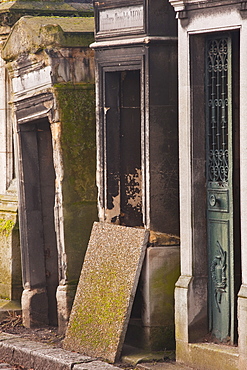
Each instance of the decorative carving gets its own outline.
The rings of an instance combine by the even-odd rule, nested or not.
[[[226,37],[221,39],[213,39],[208,41],[207,50],[207,72],[208,106],[208,143],[209,147],[208,164],[208,180],[210,181],[223,183],[228,182],[228,144],[227,140],[228,134],[228,42]]]
[[[4,13],[0,14],[0,25],[1,27],[5,27],[7,26],[12,27],[18,20],[22,15],[23,14],[20,14],[8,12],[9,13]]]
[[[224,251],[219,241],[217,241],[217,245],[218,249],[217,253],[213,260],[211,264],[211,271],[212,279],[214,283],[214,295],[217,309],[221,314],[220,303],[221,305],[222,294],[226,292],[225,288],[226,288],[227,284],[226,271],[226,251]]]

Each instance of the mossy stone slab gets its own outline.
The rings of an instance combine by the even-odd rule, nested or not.
[[[133,228],[105,223],[95,222],[93,226],[77,290],[64,343],[65,349],[76,351],[94,357],[100,357],[110,362],[114,362],[119,359],[121,352],[127,327],[144,257],[149,235],[149,231],[139,228]]]

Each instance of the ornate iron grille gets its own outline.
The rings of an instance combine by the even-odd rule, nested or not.
[[[207,161],[208,167],[208,181],[213,182],[226,183],[228,180],[228,101],[228,38],[222,38],[220,39],[209,39],[207,45],[207,57],[206,61],[207,65],[207,107],[208,157]]]

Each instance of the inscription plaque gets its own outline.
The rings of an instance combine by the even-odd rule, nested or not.
[[[138,6],[120,7],[118,8],[101,10],[99,13],[99,31],[107,31],[124,29],[128,29],[143,28],[143,4]]]

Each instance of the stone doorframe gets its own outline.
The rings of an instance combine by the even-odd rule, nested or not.
[[[182,1],[170,0],[177,13],[179,36],[179,111],[180,121],[179,125],[180,159],[180,219],[181,241],[181,275],[176,285],[175,294],[176,355],[178,361],[199,368],[214,370],[217,362],[217,369],[242,369],[246,368],[247,352],[246,344],[247,338],[247,317],[246,313],[247,301],[247,256],[245,242],[247,236],[246,219],[247,210],[246,177],[247,139],[246,120],[247,108],[245,103],[247,94],[246,83],[247,79],[246,66],[247,49],[246,44],[247,30],[246,11],[241,2],[222,1],[219,8],[215,2],[201,6],[202,1]],[[200,102],[204,95],[202,84],[203,76],[194,71],[204,57],[203,53],[195,54],[194,61],[192,51],[199,48],[203,38],[209,33],[230,32],[239,32],[240,42],[240,97],[239,101],[240,109],[239,119],[240,131],[240,204],[241,252],[241,286],[238,296],[238,347],[232,347],[206,343],[195,343],[207,333],[207,272],[206,225],[205,206],[206,202],[205,175],[205,159],[204,146],[200,144],[205,136],[203,120],[204,114],[203,102]],[[193,109],[196,100],[198,104]]]

